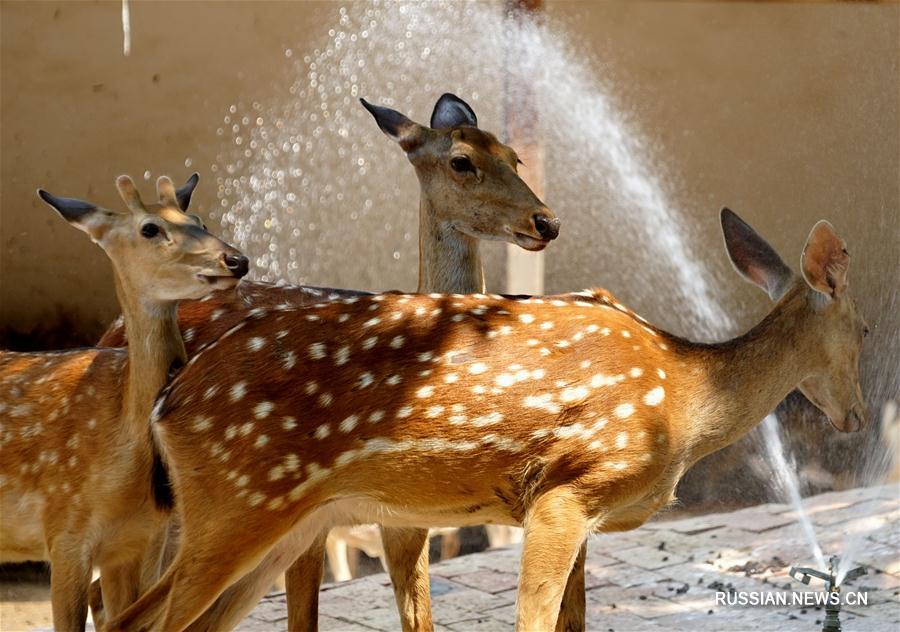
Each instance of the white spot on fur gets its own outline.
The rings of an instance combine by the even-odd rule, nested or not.
[[[356,387],[360,389],[364,389],[374,383],[374,375],[370,372],[365,372],[360,375],[356,384]]]
[[[404,345],[405,341],[405,337],[401,335],[398,335],[393,338],[389,344],[390,347],[394,349],[399,349]]]
[[[529,314],[520,314],[519,319],[522,323],[527,324],[531,324],[535,319],[533,315]]]
[[[649,406],[656,406],[660,404],[663,400],[665,396],[665,392],[662,386],[657,386],[646,394],[644,397],[644,403]]]
[[[291,416],[287,416],[283,418],[282,425],[283,429],[288,431],[296,428],[297,424],[295,418]]]
[[[359,421],[359,417],[356,415],[350,415],[341,422],[339,426],[340,431],[346,434],[350,432],[355,428]]]
[[[376,410],[370,414],[368,419],[370,423],[376,423],[382,420],[385,414],[383,410]]]
[[[630,377],[634,378],[638,378],[643,374],[643,370],[642,369],[638,367],[633,367],[629,372]]]
[[[405,418],[410,416],[412,412],[412,407],[407,405],[400,408],[396,414],[397,418]]]
[[[247,343],[247,349],[252,352],[258,351],[264,347],[266,343],[266,339],[262,337],[257,336],[251,337]]]
[[[418,389],[416,395],[420,398],[426,398],[431,396],[434,392],[434,386],[427,385]]]
[[[627,418],[633,414],[635,410],[634,406],[629,403],[624,403],[619,405],[615,408],[614,413],[617,417],[622,419]]]
[[[257,419],[262,419],[267,417],[271,413],[274,408],[274,403],[267,401],[263,401],[265,402],[261,402],[255,406],[253,411],[254,415]]]
[[[400,383],[402,379],[400,375],[396,374],[393,374],[387,378],[385,382],[389,385],[394,386]]]
[[[548,392],[537,396],[526,396],[523,401],[523,406],[530,408],[537,408],[554,414],[560,412],[560,406],[552,401],[554,396]]]
[[[192,424],[192,429],[196,432],[202,432],[208,430],[211,426],[211,421],[212,421],[209,417],[201,416],[196,416]]]
[[[563,390],[560,396],[560,401],[568,403],[578,401],[588,396],[588,389],[582,385],[577,387],[570,387]]]
[[[617,434],[615,442],[616,448],[620,450],[624,449],[627,445],[628,437],[626,432],[621,432]]]
[[[314,434],[316,438],[321,440],[326,438],[330,435],[331,431],[329,423],[324,423],[319,426],[316,430]]]
[[[292,369],[296,363],[296,356],[293,351],[289,351],[283,356],[282,362],[284,369],[288,371]]]
[[[482,374],[488,370],[487,365],[481,362],[477,362],[469,367],[469,372],[474,375]]]
[[[350,350],[349,346],[345,345],[340,348],[335,352],[334,356],[336,365],[340,366],[348,362],[350,355]]]
[[[666,373],[662,368],[658,368],[660,369],[657,369],[657,373],[660,379],[666,379]]]
[[[267,435],[259,435],[254,443],[254,447],[258,448],[262,448],[268,443],[269,439]]]
[[[378,336],[370,336],[363,341],[362,346],[363,349],[368,350],[372,349],[376,344],[378,340]]]
[[[475,418],[472,421],[472,425],[478,427],[482,427],[498,423],[504,419],[503,415],[498,412],[494,412]]]
[[[320,342],[316,342],[308,346],[308,351],[310,358],[316,360],[320,360],[326,357],[326,352],[324,343]]]
[[[320,395],[318,399],[318,404],[322,407],[326,407],[330,405],[333,401],[333,397],[330,393],[326,392]]]

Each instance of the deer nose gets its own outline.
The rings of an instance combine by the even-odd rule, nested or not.
[[[249,260],[247,256],[236,254],[224,254],[224,262],[227,269],[231,272],[234,277],[241,278],[247,274],[249,270]]]
[[[550,240],[556,239],[559,233],[560,222],[559,218],[554,217],[552,218],[542,215],[535,215],[533,218],[536,230],[543,239]]]

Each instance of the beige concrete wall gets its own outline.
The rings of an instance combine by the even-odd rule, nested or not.
[[[738,285],[722,254],[714,211],[726,203],[752,220],[790,261],[796,262],[805,235],[816,218],[829,217],[847,237],[854,256],[853,284],[871,318],[884,332],[898,324],[886,308],[897,296],[885,287],[891,276],[884,268],[897,260],[900,158],[898,116],[898,6],[677,2],[548,2],[548,16],[565,23],[627,113],[655,147],[653,153],[665,171],[672,200],[695,224],[697,257],[707,261],[729,308],[739,308],[737,326],[748,326],[766,307],[752,288]],[[111,183],[118,173],[186,176],[196,168],[203,178],[196,202],[203,214],[217,203],[210,167],[231,144],[216,133],[231,102],[284,96],[286,46],[299,52],[321,44],[339,6],[332,3],[288,3],[132,2],[132,56],[123,57],[119,2],[2,2],[0,182],[0,328],[27,330],[41,324],[52,327],[62,313],[90,337],[116,312],[108,263],[99,249],[75,233],[35,199],[36,186],[110,205],[118,203]],[[584,213],[581,201],[565,200],[569,208],[558,207],[553,178],[579,160],[563,147],[548,147],[548,199],[564,219],[562,235],[547,253],[547,289],[553,292],[603,284],[662,324],[678,325],[666,304],[647,299],[655,294],[629,286],[629,255],[640,244],[616,243],[617,226],[606,223],[602,212]],[[310,282],[371,287],[414,287],[415,265],[378,268],[349,258],[346,265],[306,277]],[[368,186],[398,179],[405,222],[414,219],[415,179],[400,153],[391,149],[385,163],[369,170]],[[415,252],[414,240],[403,245],[372,245],[376,255],[389,262],[395,249],[408,261]],[[498,251],[489,249],[489,280],[496,290],[503,273]],[[445,86],[415,97],[417,118],[425,120],[428,104]],[[499,129],[493,112],[485,126]]]

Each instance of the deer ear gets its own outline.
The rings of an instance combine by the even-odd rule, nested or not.
[[[421,146],[425,139],[426,128],[414,122],[396,110],[371,104],[364,99],[360,98],[361,104],[371,113],[379,127],[387,136],[398,142],[405,152],[409,153]]]
[[[790,286],[794,274],[768,243],[751,227],[729,208],[722,208],[721,213],[721,222],[727,252],[732,263],[740,275],[766,292],[773,301],[779,300]]]
[[[813,228],[806,242],[801,258],[801,267],[803,276],[807,283],[814,289],[833,298],[837,298],[845,292],[848,285],[847,275],[849,264],[849,255],[845,243],[836,233],[832,225],[825,220],[821,220]]]
[[[193,173],[183,186],[180,187],[175,191],[179,208],[183,211],[186,211],[189,207],[193,193],[199,181],[199,173]]]
[[[97,210],[96,205],[79,199],[57,197],[42,189],[38,189],[37,194],[42,200],[57,211],[64,219],[70,223],[77,224],[81,223],[87,216]]]
[[[103,222],[103,213],[98,212],[98,207],[92,203],[77,199],[57,197],[42,189],[38,189],[37,194],[41,199],[55,210],[70,224],[88,234],[95,241],[100,239],[104,231]]]
[[[464,125],[473,127],[477,127],[477,118],[472,108],[464,101],[455,95],[448,93],[444,93],[438,100],[435,105],[430,121],[430,127],[434,129],[450,129]]]

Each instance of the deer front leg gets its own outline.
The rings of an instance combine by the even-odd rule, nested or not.
[[[428,530],[415,528],[394,528],[381,526],[381,530],[383,546],[400,616],[403,632],[428,632],[433,630],[430,597]]]
[[[588,523],[583,506],[572,489],[561,487],[546,492],[534,502],[525,519],[525,534],[519,581],[516,631],[555,630],[566,582],[580,548],[588,533]]]
[[[288,619],[288,632],[313,632],[317,630],[319,588],[323,578],[327,535],[327,530],[323,530],[310,545],[308,549],[295,560],[287,570],[285,576]]]
[[[587,548],[586,540],[581,546],[574,565],[569,575],[563,597],[556,628],[556,632],[583,632],[586,626],[585,617],[586,613],[585,590],[585,564]]]
[[[51,598],[54,629],[60,632],[84,632],[86,624],[89,588],[91,581],[91,561],[80,538],[57,538],[50,547],[51,576]]]

